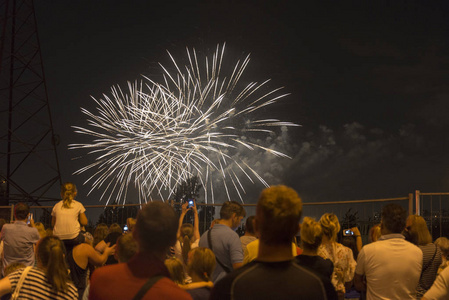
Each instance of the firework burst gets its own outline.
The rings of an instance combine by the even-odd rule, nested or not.
[[[188,64],[181,69],[169,52],[173,66],[170,70],[161,65],[163,72],[163,83],[158,83],[144,76],[140,82],[128,83],[127,91],[123,92],[120,87],[112,87],[110,95],[105,95],[99,100],[93,98],[97,106],[95,114],[83,108],[82,112],[87,116],[88,124],[86,128],[74,126],[75,132],[92,137],[91,143],[69,145],[70,149],[89,149],[88,155],[95,156],[95,162],[79,169],[75,174],[92,172],[86,183],[92,184],[91,192],[96,189],[104,190],[101,199],[107,197],[107,204],[115,195],[117,202],[125,202],[129,186],[134,186],[138,189],[140,202],[146,202],[155,192],[163,199],[168,199],[175,191],[177,186],[190,177],[197,176],[204,188],[205,202],[215,202],[214,190],[219,182],[226,192],[227,199],[231,199],[230,190],[235,191],[242,202],[245,191],[243,180],[248,180],[252,183],[256,180],[268,186],[261,176],[243,159],[236,158],[234,154],[242,147],[254,151],[258,150],[282,157],[289,157],[282,153],[251,141],[250,136],[258,133],[266,135],[273,133],[272,128],[286,126],[298,126],[292,123],[280,121],[276,119],[256,119],[256,112],[286,96],[280,92],[281,88],[264,92],[267,81],[261,83],[253,82],[243,86],[238,82],[249,62],[249,55],[242,61],[238,61],[225,77],[223,60],[225,47],[218,46],[211,59],[206,56],[200,64],[195,51],[187,49]]]

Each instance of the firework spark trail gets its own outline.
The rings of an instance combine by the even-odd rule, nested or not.
[[[81,108],[88,119],[88,128],[73,126],[75,132],[94,138],[90,143],[69,145],[70,149],[89,149],[88,155],[96,156],[95,162],[81,168],[74,173],[94,172],[85,183],[92,183],[91,192],[96,189],[103,189],[102,199],[107,197],[107,204],[115,194],[117,202],[125,202],[128,187],[132,184],[139,190],[139,202],[146,202],[153,192],[157,192],[161,198],[166,199],[174,193],[178,184],[193,176],[198,176],[203,187],[206,203],[210,200],[214,202],[214,180],[219,174],[228,198],[231,199],[229,187],[233,188],[242,202],[245,190],[241,180],[246,177],[253,184],[253,177],[265,185],[268,185],[259,174],[244,161],[239,161],[230,154],[241,146],[253,151],[258,149],[280,157],[288,157],[287,155],[261,145],[247,141],[248,134],[255,132],[265,134],[274,132],[269,128],[298,125],[273,119],[252,119],[254,112],[274,103],[289,94],[278,94],[280,88],[258,95],[269,80],[261,83],[253,82],[237,91],[240,79],[249,62],[249,55],[242,62],[237,61],[229,77],[221,77],[225,46],[218,46],[210,62],[206,56],[203,68],[199,63],[196,51],[187,49],[188,63],[183,72],[169,52],[170,57],[176,72],[172,73],[161,65],[163,72],[163,85],[145,77],[141,82],[129,83],[127,93],[123,92],[120,87],[112,87],[111,96],[105,95],[99,100],[93,98],[97,106],[96,114]]]

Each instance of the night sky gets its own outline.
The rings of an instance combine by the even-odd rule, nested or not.
[[[73,1],[48,0],[34,2],[54,128],[62,139],[58,151],[63,181],[73,181],[80,186],[80,199],[86,204],[98,204],[98,195],[86,196],[90,186],[81,187],[85,176],[72,175],[85,161],[72,160],[81,153],[67,148],[67,144],[80,142],[81,138],[70,126],[86,126],[86,120],[79,107],[95,110],[91,97],[100,98],[103,93],[108,94],[112,85],[125,86],[127,82],[140,79],[141,74],[159,81],[161,73],[158,63],[168,64],[167,49],[177,58],[185,59],[185,47],[195,48],[198,52],[211,54],[217,45],[226,42],[226,56],[238,59],[251,52],[251,60],[245,75],[255,82],[271,78],[270,88],[283,87],[292,94],[266,111],[268,117],[273,116],[302,125],[288,130],[276,146],[293,159],[270,159],[257,166],[259,173],[271,184],[284,183],[296,189],[305,202],[402,197],[418,189],[424,192],[449,192],[449,159],[447,155],[449,120],[447,116],[449,105],[449,3],[444,1],[374,1],[371,5],[361,1],[179,1],[145,1],[85,0]],[[246,202],[255,202],[262,186],[249,187]]]

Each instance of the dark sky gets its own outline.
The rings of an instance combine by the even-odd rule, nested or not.
[[[141,1],[89,0],[70,1],[48,0],[35,2],[40,42],[55,131],[62,137],[58,150],[63,180],[77,182],[80,186],[85,177],[72,175],[85,161],[71,159],[81,153],[66,148],[68,144],[81,142],[81,137],[73,132],[72,125],[85,126],[87,122],[79,107],[95,110],[91,97],[100,98],[103,93],[108,94],[112,85],[125,86],[127,81],[139,79],[142,74],[158,80],[161,72],[157,62],[168,63],[167,49],[176,57],[185,58],[185,46],[194,47],[200,53],[212,53],[217,45],[226,42],[226,56],[240,58],[251,52],[251,60],[246,75],[256,82],[271,78],[270,87],[284,86],[291,95],[265,113],[302,125],[288,130],[280,139],[270,141],[293,159],[268,159],[261,164],[255,161],[261,157],[251,157],[259,172],[270,184],[285,183],[295,188],[306,202],[401,197],[419,188],[423,192],[449,191],[449,160],[445,151],[448,145],[449,67],[449,4],[444,1],[375,1],[371,4],[361,1],[226,1]],[[98,195],[85,196],[90,186],[80,187],[80,196],[86,204],[97,204]],[[248,187],[247,202],[254,202],[261,186]]]

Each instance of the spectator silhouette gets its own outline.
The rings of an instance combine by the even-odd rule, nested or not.
[[[220,212],[220,219],[208,230],[201,236],[199,246],[209,248],[214,252],[217,261],[217,265],[212,275],[212,281],[216,282],[234,269],[236,269],[242,266],[243,258],[243,253],[241,243],[238,235],[235,231],[240,224],[246,213],[243,207],[240,203],[233,201],[226,201],[222,206]]]
[[[179,221],[179,225],[177,235],[177,241],[174,248],[175,257],[182,261],[185,266],[187,263],[187,257],[190,250],[197,247],[200,240],[198,210],[197,212],[196,202],[194,202],[194,206],[190,208],[187,207],[189,203],[185,202],[181,207],[182,209]],[[194,224],[187,223],[183,223],[185,216],[189,210],[192,210],[194,215]]]
[[[86,242],[75,246],[67,252],[66,258],[70,269],[70,274],[73,282],[77,288],[80,300],[82,298],[87,285],[88,279],[88,264],[97,267],[101,266],[105,263],[109,256],[114,254],[114,251],[116,246],[115,244],[110,247],[107,246],[102,254],[98,252],[88,243],[88,239],[86,239]]]
[[[84,242],[84,236],[81,232],[81,226],[86,226],[88,222],[85,212],[86,211],[83,205],[75,199],[77,195],[77,189],[74,183],[69,182],[62,184],[61,193],[62,200],[55,204],[52,211],[52,218],[53,234],[61,239],[64,243],[68,251],[76,245]]]
[[[28,205],[24,203],[19,203],[14,206],[15,223],[9,224],[5,224],[2,228],[1,235],[1,239],[3,242],[3,255],[2,264],[3,268],[9,265],[9,264],[17,262],[22,263],[27,266],[33,266],[35,262],[35,251],[34,253],[35,244],[39,241],[40,237],[37,228],[27,226],[26,222],[30,212],[30,209]]]
[[[367,291],[367,299],[416,299],[416,288],[419,282],[422,266],[422,251],[416,246],[406,241],[404,236],[401,234],[406,224],[406,210],[399,205],[395,204],[389,204],[383,207],[381,215],[381,230],[382,236],[376,242],[365,245],[359,253],[357,261],[356,273],[354,279],[354,284],[359,291]]]
[[[28,267],[29,269],[22,286],[19,291],[18,299],[78,299],[77,289],[70,280],[70,277],[64,256],[64,245],[58,237],[48,236],[39,241],[37,245],[37,267]],[[0,280],[0,296],[9,293],[14,293],[19,280],[22,274],[27,268],[16,271],[10,274],[6,277]]]
[[[138,253],[131,258],[127,263],[120,263],[101,267],[95,270],[91,278],[89,299],[93,300],[100,299],[116,299],[127,300],[133,298],[149,280],[154,280],[153,285],[144,295],[142,299],[192,299],[189,295],[175,284],[170,278],[169,280],[170,275],[164,263],[165,257],[169,248],[175,244],[178,225],[178,220],[174,210],[169,205],[159,201],[153,201],[143,206],[139,212],[137,218],[137,222],[133,231],[133,235],[138,245]]]
[[[119,237],[117,241],[117,245],[115,253],[115,256],[119,263],[125,263],[129,261],[137,252],[137,244],[132,234],[127,234],[120,237]]]
[[[329,259],[333,262],[334,270],[332,276],[332,282],[338,294],[339,299],[343,299],[346,291],[345,283],[349,287],[352,285],[356,264],[351,250],[343,245],[337,242],[337,235],[341,227],[336,215],[332,213],[326,213],[319,219],[323,230],[323,239],[322,243],[318,249],[318,254],[325,259]]]
[[[321,245],[323,233],[320,223],[309,217],[304,217],[303,222],[301,225],[300,233],[301,239],[300,245],[303,250],[302,254],[297,256],[296,260],[300,265],[308,268],[327,278],[331,279],[333,271],[333,262],[329,259],[325,259],[319,256],[318,255],[318,247]]]
[[[254,224],[255,216],[250,216],[246,219],[245,226],[245,233],[244,235],[240,237],[241,245],[242,243],[242,249],[244,253],[248,244],[257,239],[254,229]]]
[[[281,185],[271,187],[263,190],[257,203],[255,229],[260,241],[258,256],[256,260],[232,272],[217,282],[212,290],[210,299],[256,299],[260,300],[271,299],[327,299],[325,288],[322,279],[311,271],[299,265],[295,262],[291,247],[292,241],[298,230],[302,209],[302,204],[301,200],[293,189]]]
[[[179,286],[184,285],[185,281],[185,277],[186,277],[183,264],[178,258],[174,257],[170,257],[166,259],[165,259],[164,263],[167,268],[169,271],[171,278],[176,284],[181,285]]]
[[[207,248],[201,247],[193,249],[189,252],[189,256],[187,268],[188,273],[192,279],[192,283],[188,284],[183,287],[192,297],[195,300],[208,300],[210,296],[211,288],[213,287],[213,283],[210,280],[212,273],[216,265],[216,261],[215,256],[211,250]]]
[[[436,245],[439,247],[442,253],[442,262],[439,268],[438,273],[439,273],[449,265],[449,239],[445,237],[441,237],[437,239],[436,239],[434,243]]]
[[[419,282],[417,289],[417,297],[421,298],[424,294],[432,285],[437,275],[439,267],[442,263],[442,254],[440,249],[436,245],[432,243],[432,238],[427,226],[426,222],[423,217],[416,215],[411,215],[407,218],[405,230],[406,238],[409,237],[410,241],[421,249],[423,253],[423,265]]]

